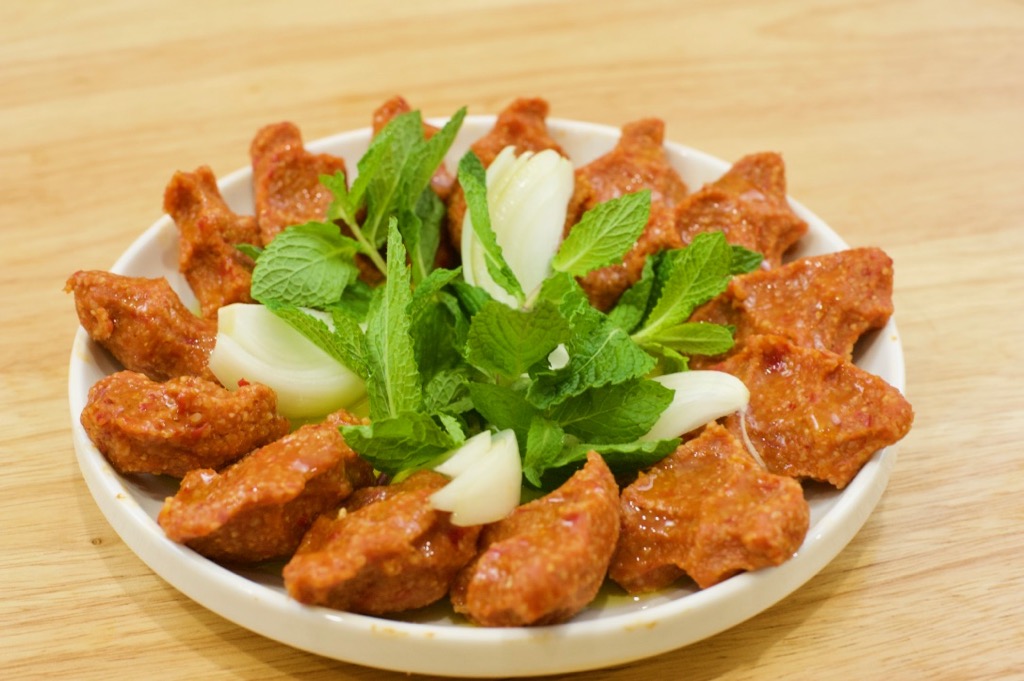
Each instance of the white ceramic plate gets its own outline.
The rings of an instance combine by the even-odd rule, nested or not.
[[[587,610],[566,624],[534,628],[491,629],[469,626],[442,604],[401,618],[377,618],[301,605],[287,597],[278,570],[229,570],[167,539],[155,519],[165,497],[175,493],[176,482],[155,476],[118,476],[92,444],[78,421],[91,384],[120,367],[80,329],[75,339],[70,361],[69,398],[74,442],[81,471],[96,502],[117,533],[150,568],[184,594],[214,612],[254,632],[306,651],[358,664],[406,672],[469,677],[510,677],[572,672],[619,664],[672,650],[716,634],[758,614],[800,587],[837,555],[861,527],[883,493],[896,457],[893,447],[877,452],[843,492],[813,486],[810,491],[811,523],[806,539],[796,555],[782,566],[741,574],[700,592],[684,583],[653,595],[634,598],[608,586]],[[166,276],[187,304],[195,301],[177,269],[177,229],[166,215],[147,230],[117,261],[112,271],[133,276]],[[579,166],[613,147],[620,131],[607,126],[553,119],[548,122],[553,135]],[[904,390],[903,353],[893,321],[861,344],[857,364]],[[668,155],[692,191],[722,174],[729,164],[690,148],[669,142]],[[811,226],[796,255],[811,255],[847,248],[839,236],[811,212],[793,201],[794,210]],[[371,131],[364,129],[327,138],[308,145],[311,150],[342,155],[352,167],[366,149]],[[242,169],[224,178],[220,185],[226,200],[239,213],[253,213],[250,169]],[[471,143],[492,128],[493,116],[470,116],[448,158],[451,169]]]

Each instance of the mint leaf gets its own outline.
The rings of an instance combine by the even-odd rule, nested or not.
[[[372,181],[377,181],[384,157],[389,153],[389,149],[393,144],[392,139],[395,135],[395,130],[388,130],[392,121],[387,125],[371,140],[367,150],[357,164],[357,172],[349,192],[349,201],[353,209],[350,220],[345,221],[351,226],[356,226],[356,213],[365,206],[368,189]],[[406,121],[402,121],[394,126],[400,130],[399,136],[404,139]]]
[[[591,308],[585,312],[580,312],[578,317],[573,323],[573,334],[566,346],[569,356],[568,364],[559,370],[537,369],[531,374],[536,378],[526,393],[530,402],[541,408],[547,408],[592,388],[623,382],[646,375],[655,366],[655,360],[638,346],[625,331],[610,322],[604,314]]]
[[[344,172],[339,170],[332,175],[323,174],[319,176],[320,183],[332,193],[333,197],[332,201],[329,205],[326,214],[327,221],[332,222],[339,219],[351,226],[358,224],[356,216],[361,207],[359,199],[352,195],[348,189],[347,180]]]
[[[521,304],[526,299],[520,283],[505,260],[491,225],[487,197],[486,172],[479,158],[470,150],[461,159],[458,169],[458,180],[465,193],[468,214],[474,231],[484,249],[487,270],[493,280]]]
[[[686,356],[667,346],[656,343],[646,343],[643,347],[649,353],[655,356],[659,357],[658,368],[658,372],[664,374],[685,371],[689,369],[689,358]]]
[[[414,344],[416,360],[422,379],[426,381],[437,372],[463,365],[462,347],[464,348],[470,323],[454,295],[444,289],[429,296],[414,296],[411,308],[411,332]]]
[[[561,457],[568,462],[585,460],[589,451],[597,451],[617,476],[633,476],[637,470],[648,468],[659,462],[678,448],[680,442],[679,438],[662,440],[638,442],[598,444],[583,443],[574,445]]]
[[[641,279],[623,294],[616,306],[609,313],[609,318],[620,327],[632,333],[632,337],[647,351],[661,357],[663,370],[685,370],[689,354],[715,355],[726,351],[733,346],[732,330],[718,325],[689,323],[685,321],[697,306],[711,299],[725,289],[731,276],[737,272],[758,267],[762,259],[761,255],[742,247],[727,244],[722,233],[700,234],[689,247],[679,250],[662,252],[648,258]],[[652,299],[658,300],[652,307]]]
[[[648,188],[639,192],[624,195],[599,204],[584,214],[579,223],[572,227],[551,263],[555,270],[581,277],[598,268],[620,262],[642,233],[649,219],[651,200],[651,193]]]
[[[274,301],[302,307],[324,307],[339,300],[345,288],[358,274],[353,258],[359,247],[357,242],[341,234],[336,224],[311,222],[286,228],[265,248],[257,261],[252,277],[251,294],[254,299],[263,303]]]
[[[413,306],[417,307],[424,304],[429,300],[434,298],[439,292],[449,285],[457,281],[461,272],[461,268],[450,269],[438,268],[431,271],[426,278],[415,286],[413,294]]]
[[[343,364],[356,373],[365,381],[368,376],[368,353],[365,335],[357,319],[349,314],[347,310],[333,308],[329,310],[332,317],[333,329],[333,341],[336,348],[336,352]]]
[[[625,383],[592,389],[565,401],[552,411],[552,417],[567,432],[585,441],[598,443],[619,442],[630,442],[647,433],[672,400],[673,392],[653,380],[634,380]]]
[[[526,443],[529,428],[532,421],[539,413],[537,409],[529,403],[521,393],[509,387],[488,383],[471,382],[467,387],[475,409],[498,430],[513,429],[520,443]]]
[[[423,394],[423,407],[425,412],[438,414],[445,413],[451,413],[456,414],[466,412],[474,407],[468,389],[470,385],[469,378],[466,371],[455,368],[439,370],[425,384]]]
[[[250,258],[254,261],[258,260],[263,251],[263,248],[249,243],[235,243],[235,248],[242,253]]]
[[[749,273],[759,268],[763,260],[763,255],[757,252],[738,245],[731,245],[731,259],[729,272],[733,275]]]
[[[405,196],[403,190],[407,182],[405,178],[407,164],[415,149],[424,143],[421,118],[418,110],[395,116],[375,138],[373,155],[368,164],[373,168],[366,180],[366,218],[361,228],[364,239],[375,248],[380,248],[387,239],[387,226],[389,219],[399,216],[403,208],[410,208],[419,197],[418,193],[411,197]],[[364,169],[360,166],[360,174],[357,180],[364,175]]]
[[[364,252],[381,270],[386,269],[376,252],[386,239],[385,226],[390,217],[398,218],[412,265],[414,281],[421,281],[432,268],[445,209],[441,201],[430,188],[430,181],[458,133],[465,115],[465,108],[461,108],[429,141],[424,138],[422,120],[418,111],[401,114],[390,121],[371,142],[367,151],[358,163],[358,173],[350,190],[346,188],[344,174],[322,177],[321,181],[334,193],[334,199],[328,211],[329,219],[342,219],[352,229]],[[357,222],[359,211],[366,206],[365,220],[361,226]]]
[[[655,287],[654,264],[654,256],[646,258],[640,279],[623,293],[616,304],[608,313],[609,319],[612,323],[626,331],[631,333],[638,327],[647,313]]]
[[[589,453],[595,451],[600,454],[621,484],[626,485],[634,479],[638,470],[650,467],[663,459],[674,451],[680,443],[680,439],[640,442],[598,444],[574,442],[570,435],[566,440],[562,450],[549,460],[532,462],[530,469],[532,476],[541,478],[539,487],[545,490],[556,489],[584,464]],[[529,467],[524,463],[524,477]]]
[[[656,275],[661,283],[660,291],[655,304],[641,328],[633,334],[633,339],[642,344],[672,327],[685,321],[696,307],[722,292],[728,283],[732,257],[732,250],[721,232],[698,234],[686,248],[663,252],[656,267]]]
[[[423,141],[421,131],[421,141],[411,151],[408,161],[408,167],[404,170],[402,191],[408,197],[418,197],[429,187],[434,174],[444,159],[460,129],[466,114],[466,107],[462,107],[453,114],[443,127],[427,140]]]
[[[446,212],[445,206],[432,189],[427,188],[422,191],[418,200],[412,209],[403,209],[400,215],[401,232],[409,253],[413,281],[419,283],[433,270],[438,246],[440,242],[440,233]]]
[[[682,355],[716,355],[726,352],[733,347],[734,343],[732,332],[728,327],[712,323],[698,322],[686,322],[661,331],[648,337],[651,344],[667,347]]]
[[[485,290],[477,286],[472,285],[460,279],[451,282],[451,286],[462,307],[466,312],[467,316],[472,317],[476,315],[485,304],[493,299]]]
[[[512,380],[524,373],[535,363],[545,358],[559,344],[567,341],[571,335],[569,325],[555,305],[545,301],[538,303],[533,309],[526,311],[515,310],[495,301],[488,301],[472,320],[467,337],[467,359],[475,366],[486,372]]]
[[[440,455],[462,443],[453,436],[449,423],[443,425],[429,415],[416,411],[407,411],[376,420],[371,425],[341,425],[340,430],[348,445],[377,469],[389,475],[395,475],[401,471],[424,466]]]
[[[567,273],[553,272],[542,283],[536,299],[535,305],[542,301],[548,301],[558,306],[564,316],[571,321],[584,317],[592,317],[595,310],[590,304],[588,297],[574,276]]]
[[[361,330],[356,322],[343,314],[332,315],[333,330],[321,319],[295,306],[272,302],[265,307],[282,319],[338,362],[365,380],[367,376],[365,339]]]
[[[436,371],[462,364],[462,352],[469,327],[469,318],[451,286],[458,280],[460,269],[450,270],[440,268],[432,271],[415,288],[410,308],[412,334],[416,348],[417,361],[421,374],[425,379]]]
[[[558,456],[563,452],[566,439],[564,431],[556,423],[539,416],[531,421],[525,442],[525,452],[523,458],[523,475],[530,483],[539,488],[544,485],[542,476],[548,469],[565,464]]]
[[[418,283],[432,270],[440,238],[443,220],[446,214],[446,207],[430,186],[431,180],[444,158],[460,129],[466,113],[466,108],[462,107],[428,140],[419,142],[411,152],[402,178],[401,193],[409,204],[402,207],[400,224],[412,266],[413,280]]]
[[[344,289],[340,301],[330,308],[336,307],[357,321],[364,321],[368,313],[369,305],[374,289],[361,279],[357,278]]]
[[[371,300],[367,317],[366,341],[368,374],[367,389],[370,397],[371,417],[376,420],[418,410],[422,402],[420,381],[410,329],[409,304],[412,298],[410,275],[406,262],[406,253],[394,219],[391,219],[388,232],[388,246],[387,279],[384,285],[377,288]]]
[[[319,181],[333,193],[334,198],[327,211],[328,220],[342,220],[352,228],[358,228],[358,214],[365,204],[367,189],[371,181],[377,178],[377,174],[394,133],[386,127],[371,140],[367,150],[357,163],[357,172],[351,188],[348,187],[344,173],[338,171],[333,176],[321,175]]]
[[[452,439],[454,443],[462,443],[466,440],[465,431],[460,422],[456,417],[443,413],[438,413],[437,419],[445,430],[445,431]]]

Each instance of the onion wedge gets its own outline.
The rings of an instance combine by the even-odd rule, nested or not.
[[[553,150],[529,152],[516,156],[514,146],[508,146],[502,150],[487,169],[487,201],[493,230],[506,262],[518,280],[529,302],[547,276],[551,274],[551,262],[560,245],[569,203],[574,187],[574,170],[571,162]],[[461,250],[465,280],[486,290],[493,298],[513,307],[517,306],[517,301],[492,279],[487,270],[484,249],[477,237],[467,210],[462,232]]]
[[[674,438],[703,426],[716,419],[745,409],[749,401],[749,391],[740,379],[725,372],[705,370],[695,370],[662,375],[653,379],[675,392],[673,399],[647,434],[641,437],[641,441],[649,441]]]
[[[256,304],[234,303],[218,310],[218,330],[215,346],[209,358],[209,368],[223,385],[233,390],[241,381],[266,384],[277,393],[279,413],[291,419],[305,419],[323,416],[338,409],[351,407],[366,398],[366,388],[361,378],[338,362],[264,306]],[[330,324],[328,316],[314,311],[308,311]]]
[[[519,502],[522,483],[521,463],[516,436],[512,430],[505,430],[482,439],[475,435],[435,470],[457,470],[453,479],[430,497],[430,503],[435,509],[451,512],[451,523],[458,526],[480,525],[501,520],[514,510]],[[487,447],[480,445],[488,440]]]
[[[492,444],[492,433],[488,429],[466,440],[460,447],[456,449],[440,464],[434,467],[435,471],[451,477],[459,476],[488,453]]]

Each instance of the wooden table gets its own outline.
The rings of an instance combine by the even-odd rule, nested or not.
[[[75,269],[105,269],[160,213],[163,188],[173,171],[208,164],[220,175],[246,164],[249,138],[263,124],[289,118],[311,139],[367,124],[373,107],[398,92],[429,115],[446,115],[466,103],[474,113],[492,113],[518,95],[544,95],[556,116],[617,124],[651,114],[664,118],[671,138],[728,159],[766,148],[785,153],[791,194],[825,218],[853,245],[880,245],[895,259],[897,314],[917,418],[882,502],[852,543],[815,578],[775,607],[709,640],[642,662],[579,676],[586,679],[837,678],[944,679],[1024,677],[1024,457],[1024,349],[1024,4],[1010,0],[771,2],[574,2],[434,0],[430,2],[71,2],[15,0],[0,5],[0,200],[5,244],[0,255],[3,315],[0,349],[1,552],[0,673],[4,678],[407,678],[310,655],[252,634],[191,602],[152,573],[116,536],[86,490],[72,450],[66,392],[69,350],[77,321],[63,282]]]

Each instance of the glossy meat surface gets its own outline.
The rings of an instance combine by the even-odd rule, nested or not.
[[[157,520],[170,539],[187,545],[205,556],[224,562],[249,563],[290,556],[298,547],[304,534],[320,514],[335,508],[355,489],[369,485],[373,480],[372,468],[348,447],[338,429],[339,424],[361,422],[344,412],[337,412],[318,425],[305,425],[276,441],[257,450],[220,472],[209,469],[193,470],[185,476],[176,496],[166,499]]]
[[[787,201],[784,163],[777,153],[766,152],[746,156],[735,163],[721,178],[705,186],[679,203],[675,212],[676,226],[684,244],[690,243],[696,234],[713,231],[722,231],[730,243],[740,245],[764,255],[766,268],[780,265],[784,253],[807,232],[807,224],[795,214]]]
[[[799,259],[781,266],[734,277],[725,292],[695,311],[689,320],[734,326],[737,348],[753,335],[777,335],[786,337],[797,345],[830,351],[850,359],[857,340],[867,331],[884,326],[893,312],[892,292],[893,282],[892,260],[878,248],[859,248]]]
[[[128,370],[142,373],[154,380],[160,381],[179,376],[199,376],[216,381],[206,365],[216,337],[216,322],[198,317],[186,308],[164,277],[152,279],[126,276],[100,271],[78,271],[68,279],[65,290],[74,294],[76,309],[80,322],[91,338],[107,350]]]
[[[743,349],[712,368],[733,374],[744,382],[751,394],[746,417],[746,431],[771,472],[802,478],[826,481],[838,488],[844,488],[876,451],[901,439],[910,429],[913,419],[913,409],[900,392],[878,377],[859,368],[841,356],[825,351],[800,347],[779,336],[756,336],[748,339]],[[738,416],[726,417],[725,424],[738,437],[744,427]]]
[[[319,177],[345,171],[345,163],[342,158],[326,154],[312,154],[305,149],[299,129],[293,123],[284,122],[263,127],[256,134],[250,148],[253,173],[253,183],[257,222],[260,230],[262,245],[267,245],[281,231],[288,226],[323,220],[334,195],[321,184]]]
[[[179,230],[179,267],[200,304],[203,317],[214,318],[219,307],[236,302],[251,303],[250,290],[253,261],[234,246],[239,243],[262,244],[254,216],[237,216],[225,203],[216,184],[216,179],[209,167],[203,166],[191,173],[176,172],[165,190],[164,209],[174,220]]]
[[[292,597],[301,602],[368,614],[383,614],[424,607],[444,597],[454,576],[476,553],[479,527],[456,527],[450,523],[450,514],[432,509],[428,497],[447,483],[447,478],[431,471],[420,471],[403,482],[386,487],[365,488],[353,494],[339,513],[326,513],[317,520],[284,570],[285,586]]]
[[[522,626],[558,623],[571,618],[594,599],[603,581],[619,535],[620,516],[618,485],[600,455],[591,453],[585,466],[554,492],[517,508],[506,518],[485,527],[481,536],[481,553],[457,576],[450,595],[454,608],[475,623],[486,626]]]
[[[289,429],[288,421],[276,413],[276,394],[270,388],[259,384],[247,384],[232,392],[218,384],[196,377],[176,377],[164,382],[154,382],[141,373],[121,371],[101,379],[90,389],[88,402],[81,415],[81,421],[92,441],[119,473],[165,474],[181,478],[190,470],[202,468],[220,468],[285,435]]]
[[[669,585],[685,573],[704,589],[738,572],[781,564],[793,555],[804,539],[809,523],[809,508],[799,483],[789,477],[772,474],[760,467],[737,439],[723,427],[712,423],[700,434],[640,476],[622,492],[622,532],[608,575],[631,594],[652,591]]]

